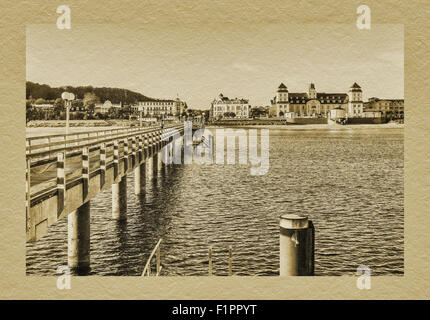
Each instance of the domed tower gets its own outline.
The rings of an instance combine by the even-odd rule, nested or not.
[[[363,114],[363,107],[362,90],[360,86],[355,82],[354,83],[350,88],[349,92],[348,93],[348,112],[347,112],[349,117],[361,117]]]
[[[280,116],[284,116],[286,112],[289,112],[289,105],[288,90],[286,86],[282,83],[278,87],[277,91],[276,100],[276,112],[278,117]]]
[[[316,99],[317,97],[317,93],[315,87],[313,83],[311,83],[309,87],[308,95],[309,99]]]

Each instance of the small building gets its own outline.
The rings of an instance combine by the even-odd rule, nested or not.
[[[333,108],[335,109],[330,110],[329,117],[330,115],[330,119],[336,120],[338,119],[342,119],[346,117],[346,110],[339,106],[340,107]]]
[[[112,104],[111,101],[107,100],[103,103],[104,104],[99,103],[95,105],[94,112],[97,113],[102,113],[100,114],[108,113],[110,109],[111,108],[115,108],[119,109],[122,107],[122,103],[121,102],[118,104]]]

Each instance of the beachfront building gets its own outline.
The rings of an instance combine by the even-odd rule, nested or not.
[[[373,97],[369,98],[368,102],[364,103],[364,107],[365,113],[375,112],[379,112],[383,118],[404,119],[404,99],[381,99]]]
[[[181,116],[185,109],[187,108],[186,103],[178,98],[174,100],[170,99],[150,99],[146,101],[141,101],[136,105],[132,106],[133,111],[139,112],[141,111],[143,112],[143,116],[148,117],[155,117],[159,118],[161,117],[166,118],[164,117],[174,116],[176,117]]]
[[[218,119],[226,117],[227,118],[249,118],[250,111],[251,107],[249,104],[249,100],[245,99],[238,98],[230,99],[221,93],[219,96],[212,101],[210,114],[214,119]]]
[[[333,93],[317,92],[314,83],[310,84],[307,92],[289,92],[287,86],[282,83],[278,87],[276,95],[271,101],[271,111],[278,117],[290,118],[299,117],[327,117],[332,109],[339,108],[339,107],[346,111],[349,117],[361,117],[363,112],[362,90],[355,82],[351,87],[348,94],[346,93]]]
[[[95,104],[94,111],[95,113],[99,113],[103,114],[108,113],[111,108],[117,109],[117,110],[121,108],[122,107],[122,103],[116,104],[111,103],[111,101],[107,100],[103,103],[99,103]]]

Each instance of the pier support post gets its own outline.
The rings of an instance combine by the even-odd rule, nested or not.
[[[90,268],[90,202],[88,201],[82,205],[76,210],[72,212],[68,215],[68,267],[83,270]]]
[[[308,218],[292,214],[285,214],[280,217],[280,276],[310,276],[314,274],[314,230],[312,222]]]
[[[118,183],[112,184],[112,218],[118,220],[123,220],[127,219],[127,177],[125,174]]]
[[[145,187],[146,181],[146,162],[143,162],[134,169],[134,190],[136,195],[139,194],[143,193]]]
[[[152,167],[153,171],[152,178],[155,179],[158,177],[159,159],[159,154],[158,152],[154,152],[152,156]]]

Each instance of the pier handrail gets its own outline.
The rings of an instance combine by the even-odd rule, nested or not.
[[[39,158],[49,156],[52,154],[56,155],[56,152],[61,151],[69,151],[84,147],[90,147],[102,143],[106,143],[118,139],[122,139],[130,137],[136,134],[144,134],[159,130],[165,131],[164,130],[181,126],[182,125],[176,124],[171,125],[163,128],[157,127],[142,128],[142,127],[130,129],[119,129],[95,131],[87,131],[61,135],[52,135],[27,138],[28,145],[26,146],[27,154],[27,158],[30,159]],[[35,145],[31,145],[31,141],[36,140],[50,139],[53,137],[63,137],[63,140],[50,143],[40,143]],[[66,141],[65,137],[85,135],[87,133],[87,137],[70,140]],[[97,136],[89,136],[89,134],[97,131]],[[83,144],[72,145],[84,141],[90,141]],[[48,150],[42,151],[37,150],[49,148]],[[65,143],[70,144],[70,146],[66,146]],[[98,133],[104,133],[103,135],[99,135]],[[31,151],[35,150],[35,152]]]
[[[142,274],[142,276],[150,276],[151,274],[151,261],[155,253],[156,255],[156,276],[159,276],[160,273],[162,268],[160,261],[160,245],[162,241],[161,237],[152,251],[147,261],[143,271]]]

